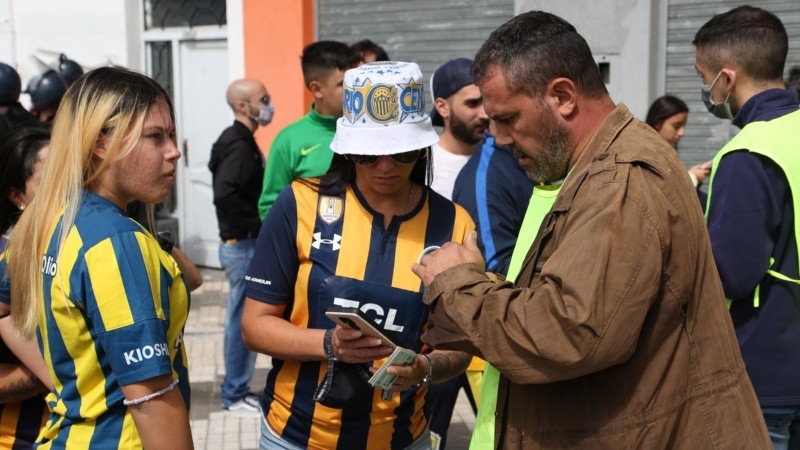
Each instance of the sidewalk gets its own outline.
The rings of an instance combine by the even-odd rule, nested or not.
[[[222,346],[224,319],[228,288],[224,274],[221,270],[203,269],[204,285],[192,293],[192,303],[184,334],[188,354],[190,379],[192,388],[191,425],[195,448],[199,450],[236,450],[257,449],[260,432],[260,414],[223,411],[220,405],[220,386],[224,373]],[[475,417],[462,391],[456,406],[448,436],[448,450],[467,449]],[[267,373],[271,365],[269,357],[259,354],[256,361],[256,371],[250,384],[252,392],[262,392]]]

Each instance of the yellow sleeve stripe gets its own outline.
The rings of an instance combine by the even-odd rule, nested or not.
[[[103,327],[107,332],[133,324],[133,315],[128,304],[128,300],[123,280],[112,243],[110,239],[106,239],[89,249],[85,258],[98,310],[103,320]]]

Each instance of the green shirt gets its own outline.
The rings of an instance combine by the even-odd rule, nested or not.
[[[258,201],[258,209],[260,217],[263,221],[279,193],[293,181],[298,178],[315,177],[326,173],[330,165],[333,155],[330,145],[336,129],[336,118],[332,116],[321,116],[314,109],[313,103],[310,112],[299,120],[287,126],[278,133],[270,149],[266,165],[261,196]]]
[[[561,184],[546,186],[535,186],[514,248],[506,279],[513,282],[518,276],[525,258],[533,243],[543,220],[551,209],[560,190]],[[487,362],[484,368],[480,404],[470,445],[470,450],[492,450],[494,446],[495,414],[500,373],[497,369]]]

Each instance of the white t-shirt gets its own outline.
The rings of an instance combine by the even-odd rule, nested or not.
[[[433,162],[433,180],[430,187],[439,194],[452,201],[454,185],[456,179],[459,173],[469,159],[471,155],[464,155],[454,154],[449,152],[437,144],[432,146]]]

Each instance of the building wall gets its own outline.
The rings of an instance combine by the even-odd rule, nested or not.
[[[683,99],[689,107],[690,111],[685,135],[680,144],[680,152],[682,157],[689,165],[712,159],[716,152],[740,130],[728,120],[718,119],[708,112],[701,100],[700,91],[702,83],[694,68],[695,58],[695,48],[691,43],[700,27],[714,16],[744,4],[743,2],[732,0],[708,0],[701,3],[688,0],[668,0],[669,5],[665,12],[669,26],[665,33],[667,42],[664,91]],[[763,0],[752,4],[775,14],[783,23],[789,38],[789,48],[785,69],[785,76],[792,66],[800,64],[800,3],[796,0]]]
[[[384,0],[317,0],[319,22],[318,27],[318,38],[337,40],[351,44],[364,39],[369,39],[382,46],[393,60],[417,62],[420,66],[424,76],[426,93],[428,94],[429,78],[436,69],[450,59],[462,57],[472,59],[489,34],[500,25],[513,17],[514,0],[405,0],[401,2],[388,2]],[[425,100],[428,107],[431,100],[429,94]]]
[[[243,76],[259,79],[264,83],[271,96],[276,109],[274,120],[267,128],[262,127],[256,134],[257,142],[264,153],[268,153],[269,147],[275,136],[283,127],[305,115],[309,110],[312,98],[303,81],[300,59],[304,46],[315,40],[314,25],[315,14],[313,0],[242,0],[242,20],[238,23],[229,22],[229,36],[242,35],[241,43],[243,51],[243,68]],[[230,51],[237,51],[231,39],[229,47]]]
[[[650,60],[658,53],[660,26],[657,1],[627,0],[574,0],[567,2],[556,2],[545,0],[516,0],[515,5],[515,14],[533,10],[543,10],[557,15],[571,23],[586,40],[598,62],[610,62],[610,74],[608,87],[614,102],[624,102],[637,117],[643,118],[657,89],[658,69]]]
[[[37,0],[0,0],[0,60],[15,66],[20,73],[24,86],[31,77],[58,61],[59,54],[63,53],[87,68],[91,68],[109,64],[118,64],[138,70],[142,70],[141,44],[139,37],[142,26],[141,9],[139,2],[120,0],[81,0],[59,1]]]

